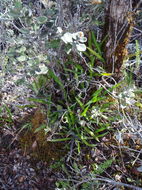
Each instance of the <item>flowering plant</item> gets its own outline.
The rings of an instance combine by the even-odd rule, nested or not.
[[[61,36],[61,40],[64,41],[65,44],[70,44],[76,48],[77,50],[77,51],[81,52],[86,51],[86,45],[84,43],[88,40],[86,39],[88,38],[84,37],[84,33],[81,31],[73,33],[67,32],[65,33]],[[57,32],[61,34],[62,34],[63,30],[59,27],[57,29],[58,31]],[[67,52],[70,53],[71,49]]]
[[[47,66],[43,65],[45,64],[40,64],[39,67],[40,71],[38,72],[39,71],[34,72],[38,75],[43,74],[47,74],[48,70]]]

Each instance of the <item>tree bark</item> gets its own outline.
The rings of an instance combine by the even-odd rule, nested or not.
[[[117,77],[120,73],[120,69],[123,63],[124,59],[127,54],[126,44],[127,45],[128,44],[131,33],[133,26],[133,19],[132,4],[132,0],[108,0],[108,4],[105,12],[105,20],[104,35],[102,35],[106,37],[106,42],[104,46],[104,54],[106,62],[104,66],[107,72],[111,73],[115,73]]]

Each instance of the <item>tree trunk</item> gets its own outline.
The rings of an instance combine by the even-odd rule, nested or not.
[[[132,0],[108,0],[108,4],[106,9],[105,20],[104,35],[106,38],[106,42],[104,48],[104,53],[106,62],[104,66],[107,72],[111,73],[115,73],[118,78],[119,75],[121,66],[122,66],[124,59],[127,54],[126,44],[127,45],[128,44],[131,32],[133,25],[132,3]]]

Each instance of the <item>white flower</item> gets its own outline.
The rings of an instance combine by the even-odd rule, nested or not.
[[[101,113],[99,109],[94,108],[91,112],[92,116],[90,117],[94,118],[92,117],[97,117],[101,115]]]
[[[76,44],[77,50],[81,52],[84,51],[86,51],[86,45],[84,44],[78,43],[80,44]]]
[[[57,33],[61,34],[63,31],[61,27],[57,27]]]
[[[73,37],[76,41],[78,39],[76,38],[80,38],[84,37],[84,33],[82,31],[78,31],[80,32],[73,33]]]
[[[86,121],[82,120],[80,120],[80,124],[81,126],[85,126],[86,125]]]
[[[73,35],[70,33],[68,32],[64,34],[61,38],[66,44],[68,43],[72,43],[73,41]]]
[[[34,72],[38,75],[43,74],[47,74],[48,70],[48,69],[44,64],[40,64],[42,65],[39,65],[40,71],[38,72],[39,71]]]
[[[88,38],[84,37],[84,33],[80,31],[81,32],[77,32],[72,34],[73,38],[74,39],[78,41],[83,43],[87,41],[87,39]]]
[[[118,95],[120,96],[118,96],[124,105],[121,105],[122,108],[125,108],[127,103],[127,105],[131,105],[135,104],[136,100],[135,99],[135,87],[132,88],[129,88],[124,91],[123,92]]]
[[[87,42],[87,38],[86,37],[82,37],[82,39],[81,37],[79,41],[83,43],[86,42]]]
[[[86,45],[84,44],[82,44],[88,40],[86,39],[88,38],[84,37],[84,33],[80,31],[81,32],[71,33],[68,32],[66,33],[60,38],[67,44],[70,43],[71,45],[75,45],[76,49],[80,52],[86,51]],[[67,53],[69,54],[71,50],[71,48]],[[59,29],[60,31],[60,28]]]

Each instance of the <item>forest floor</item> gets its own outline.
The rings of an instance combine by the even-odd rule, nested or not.
[[[16,109],[13,109],[12,116],[12,120],[4,118],[4,124],[2,120],[1,122],[6,126],[0,130],[0,184],[1,190],[52,190],[56,189],[54,184],[62,177],[62,171],[58,168],[54,170],[51,166],[55,164],[60,158],[52,154],[52,158],[48,151],[47,153],[48,161],[37,159],[33,154],[35,150],[34,145],[35,142],[33,138],[30,149],[24,149],[21,145],[21,141],[22,131],[20,132],[21,127],[30,120],[31,121],[38,116],[34,114],[38,111],[34,108],[27,109],[20,114]],[[82,175],[86,174],[87,172],[91,171],[94,162],[100,164],[106,161],[115,158],[115,163],[111,165],[108,169],[101,173],[101,179],[104,180],[104,185],[98,189],[104,190],[113,189],[116,185],[120,189],[141,189],[142,181],[142,168],[141,164],[142,156],[142,143],[141,132],[136,129],[137,133],[131,132],[130,128],[134,126],[138,126],[137,120],[136,122],[128,125],[129,130],[123,134],[118,132],[112,132],[107,135],[101,139],[101,141],[96,143],[96,148],[94,149],[82,148],[81,159],[77,162],[85,166],[82,169]],[[29,94],[25,93],[25,97],[18,95],[16,100],[15,98],[15,103],[20,102],[21,106],[25,104],[25,99],[27,102],[27,97],[33,96],[29,89]],[[15,87],[17,92],[21,90],[21,87],[14,86],[9,89],[9,96],[11,93],[11,98]],[[17,106],[12,102],[10,97],[8,100],[6,99],[7,103],[12,104],[13,108]],[[50,144],[48,147],[52,152],[56,151],[56,147],[51,148]],[[72,166],[67,160],[65,164]],[[107,183],[108,179],[113,180]],[[37,154],[41,154],[38,151]],[[75,189],[79,189],[79,185],[78,187]],[[9,85],[8,83],[5,87]],[[22,90],[25,88],[23,86]],[[21,100],[22,97],[23,103]]]
[[[0,68],[0,168],[0,190],[112,190],[142,190],[142,105],[141,98],[142,86],[135,88],[135,81],[131,77],[136,75],[136,70],[141,64],[142,35],[141,26],[141,17],[137,19],[137,24],[128,45],[128,51],[131,56],[126,62],[128,66],[126,69],[130,75],[130,81],[126,82],[126,71],[118,84],[113,86],[109,73],[105,73],[97,65],[100,61],[97,56],[90,53],[90,59],[79,55],[75,50],[69,54],[66,53],[67,48],[57,33],[57,26],[63,18],[65,32],[85,31],[83,35],[92,30],[96,36],[95,44],[100,51],[102,25],[104,18],[104,6],[100,4],[96,5],[89,5],[83,1],[75,1],[72,8],[73,20],[70,21],[68,14],[69,9],[67,3],[63,6],[55,6],[55,0],[47,12],[44,1],[20,1],[24,3],[12,4],[13,10],[5,4],[2,10],[3,18],[12,18],[3,22],[4,27],[3,36],[1,58],[3,64]],[[39,67],[40,63],[49,67],[50,72],[48,76],[44,69],[39,72]],[[71,112],[76,124],[72,124],[67,117]],[[96,102],[90,103],[92,96],[98,94]],[[92,38],[86,44],[91,46],[95,49]],[[111,96],[111,91],[116,88],[115,95],[116,99]],[[59,11],[64,17],[56,13],[59,8],[65,11]],[[96,68],[90,64],[91,59],[96,64]],[[88,116],[81,114],[88,109]],[[98,93],[102,86],[105,92]],[[102,106],[101,114],[96,110]],[[125,100],[130,100],[131,102],[125,105]],[[142,84],[141,72],[140,75],[140,84]],[[139,91],[138,93],[133,94],[133,90]],[[66,103],[64,96],[68,95]],[[94,132],[101,129],[100,133]],[[74,25],[78,27],[74,31]],[[82,18],[77,19],[81,14]],[[9,10],[6,14],[4,10]],[[23,15],[19,19],[19,14]],[[66,141],[61,142],[61,138]],[[55,27],[54,21],[57,22]],[[101,99],[104,95],[105,99]],[[105,96],[108,91],[110,92]]]
[[[6,118],[3,117],[3,121],[0,121],[1,126],[6,126],[0,129],[0,189],[3,190],[51,190],[55,189],[55,183],[56,175],[47,166],[46,162],[42,161],[36,160],[28,153],[26,153],[22,150],[18,140],[19,136],[18,129],[20,128],[19,124],[22,117],[24,121],[26,117],[30,117],[32,111],[33,113],[33,109],[26,109],[23,111],[19,112],[17,106],[20,105],[24,105],[28,103],[27,98],[33,96],[29,88],[28,90],[26,86],[27,85],[18,87],[14,85],[14,80],[13,76],[9,76],[4,80],[6,81],[4,86],[1,90],[2,99],[2,103],[6,103],[11,108],[12,112],[12,121],[10,120],[6,121]],[[16,73],[18,74],[14,76],[17,80],[20,73]]]

